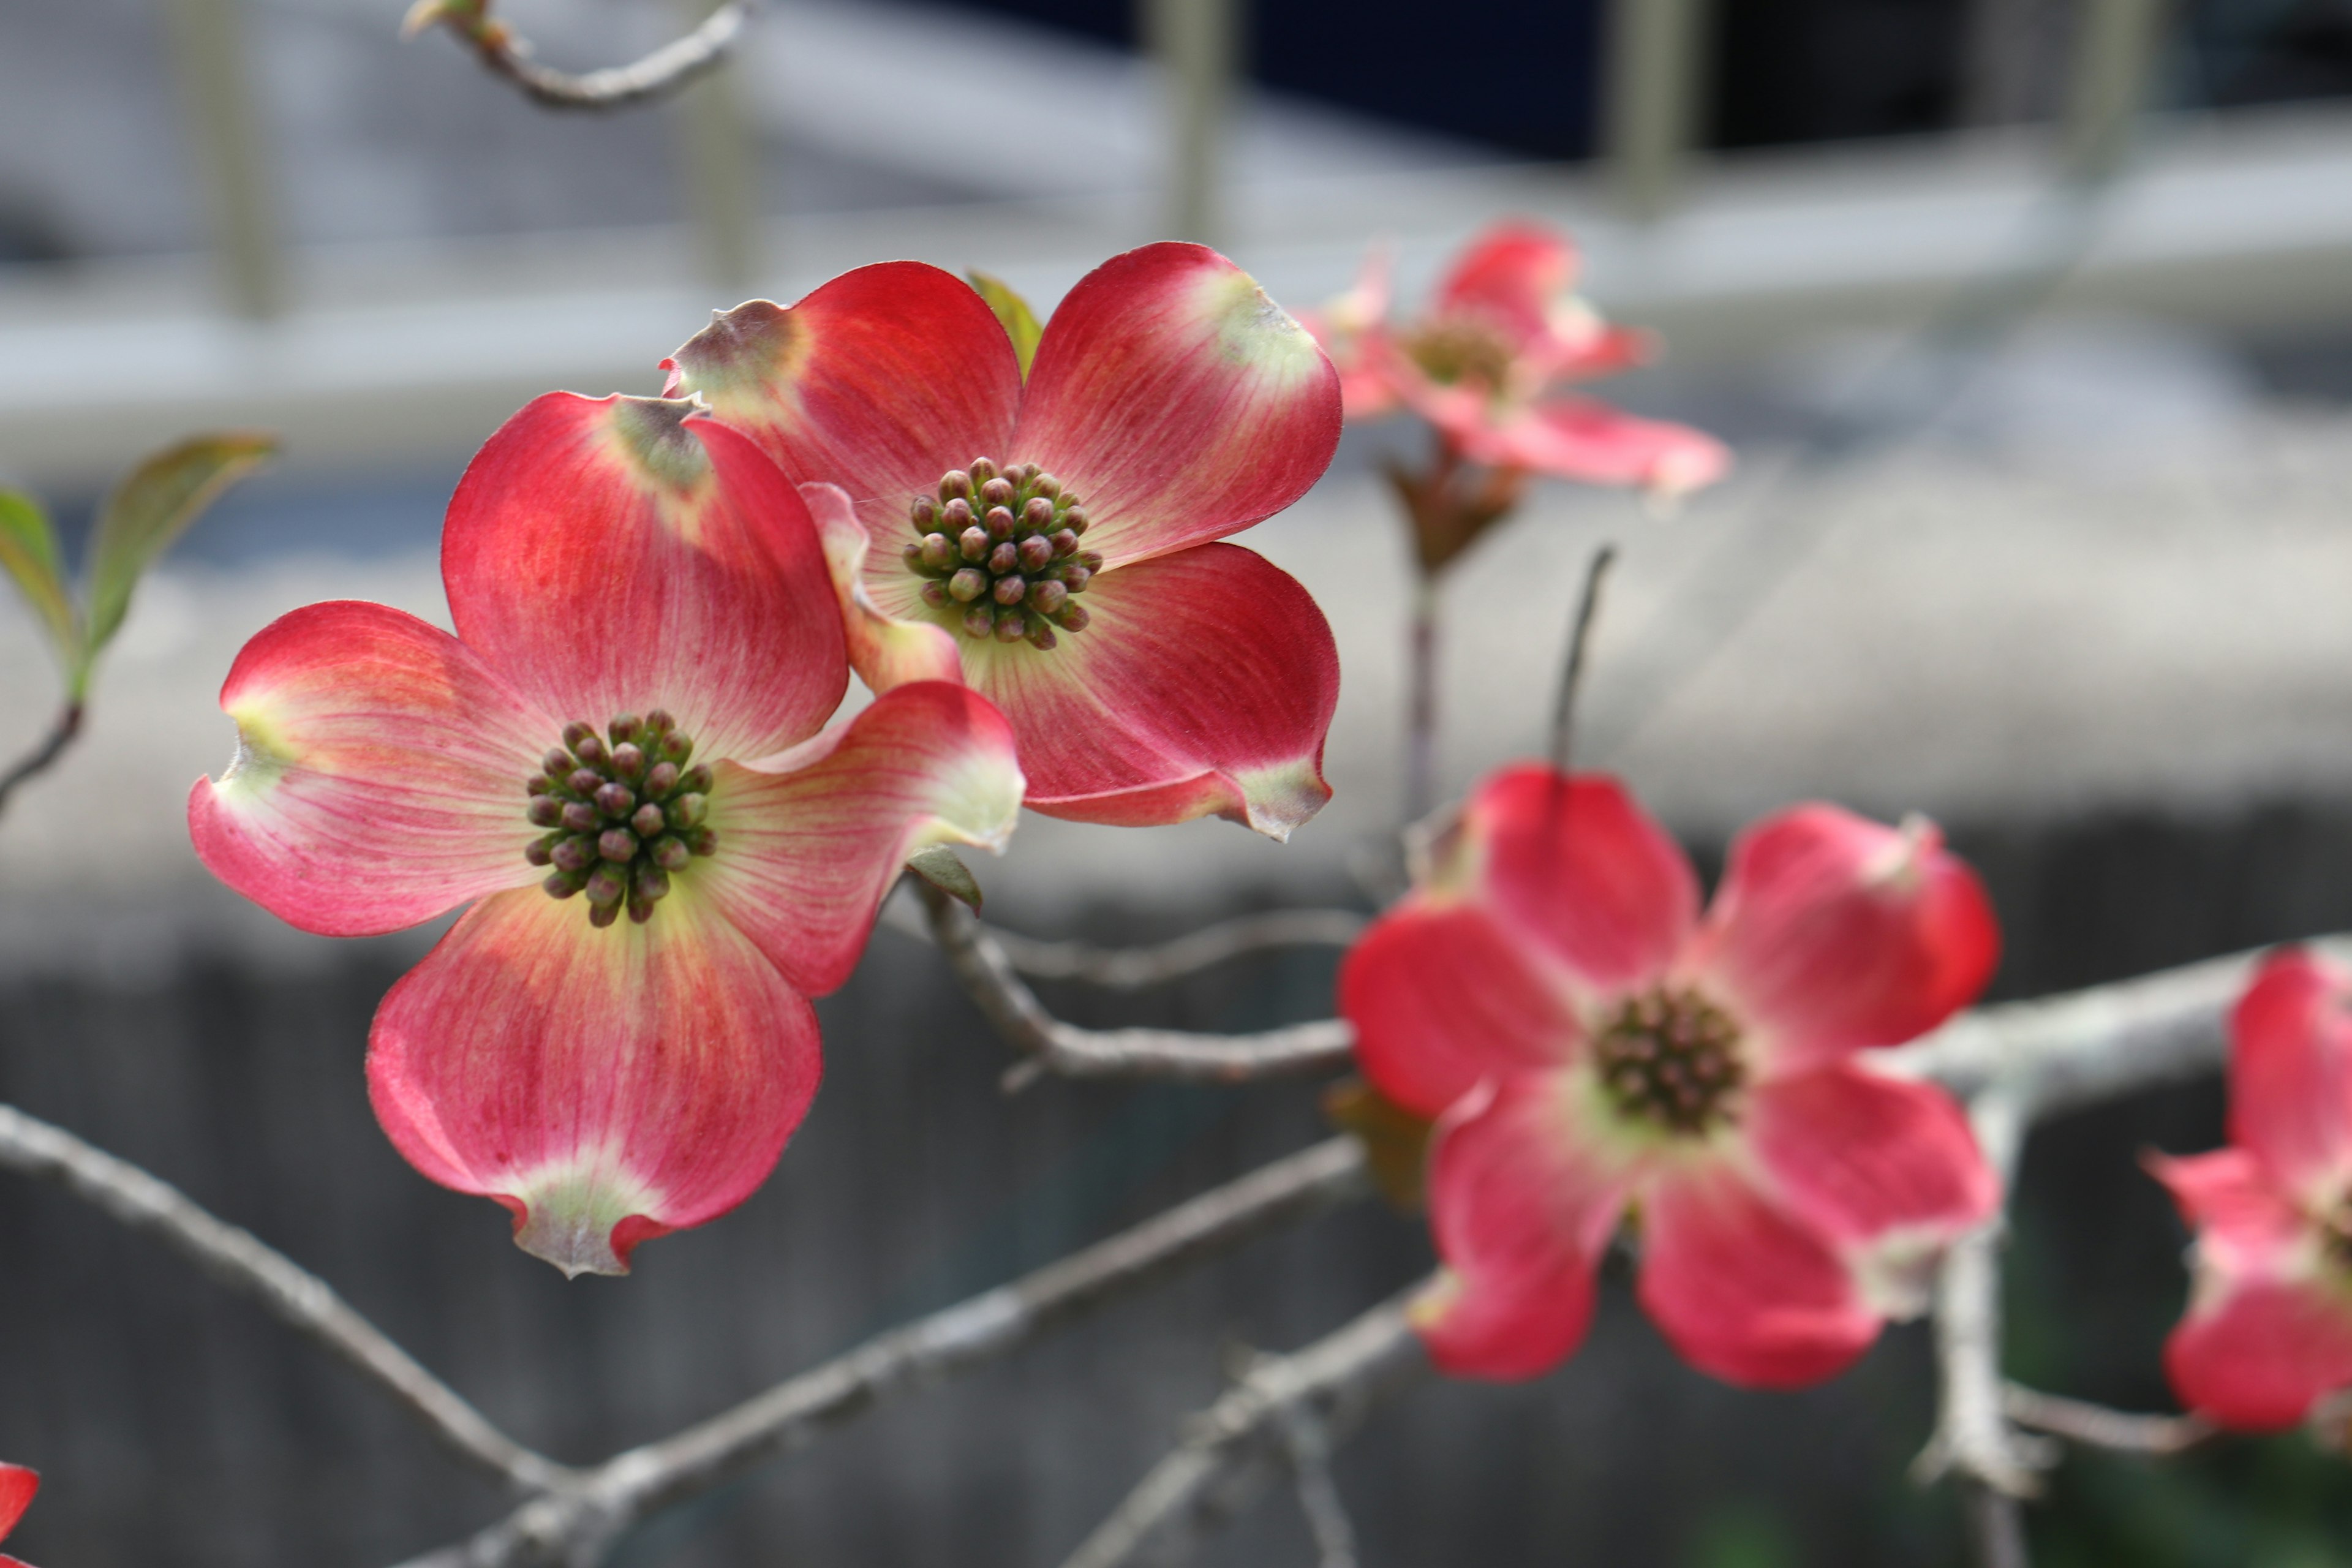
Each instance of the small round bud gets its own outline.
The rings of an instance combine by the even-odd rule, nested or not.
[[[1026,580],[1018,575],[1007,575],[997,579],[992,589],[992,598],[1001,605],[1017,605],[1024,598],[1027,589]]]
[[[635,741],[625,741],[614,745],[612,754],[612,766],[625,780],[635,780],[643,775],[646,763],[646,753]]]
[[[979,510],[967,500],[958,498],[942,510],[940,523],[942,531],[954,534],[971,525],[979,516]]]
[[[983,487],[998,476],[998,469],[992,460],[984,456],[974,459],[969,467],[970,481],[976,487]]]
[[[944,608],[950,602],[946,588],[935,579],[922,583],[919,595],[927,604],[936,608]]]
[[[592,904],[589,912],[589,920],[592,926],[597,929],[607,929],[617,921],[621,906],[616,902],[608,904]]]
[[[1091,573],[1098,573],[1103,569],[1104,558],[1099,552],[1083,551],[1075,558]]]
[[[1007,507],[1015,496],[1017,488],[1013,482],[1001,475],[988,480],[980,487],[979,499],[990,507]]]
[[[563,782],[573,795],[584,797],[592,797],[605,781],[602,773],[593,769],[582,768],[572,772]]]
[[[625,827],[615,827],[604,831],[598,839],[597,846],[600,857],[604,860],[625,864],[635,858],[638,846],[636,837]]]
[[[688,794],[678,796],[665,807],[665,818],[669,827],[678,830],[692,829],[702,822],[707,812],[708,796],[698,794]]]
[[[1014,516],[1007,507],[998,506],[988,510],[984,520],[990,537],[999,542],[1010,540],[1014,531]]]
[[[559,870],[585,874],[596,858],[593,841],[583,834],[562,838],[551,850],[551,861]]]
[[[965,612],[962,624],[967,634],[975,637],[985,637],[992,634],[994,623],[993,613],[984,605],[975,605]]]
[[[689,861],[691,855],[685,842],[675,836],[664,835],[654,841],[651,853],[655,864],[672,871],[682,869]]]
[[[1033,494],[1052,500],[1059,498],[1062,489],[1062,483],[1056,476],[1049,472],[1040,472],[1034,475],[1029,481],[1029,488]]]
[[[685,793],[706,795],[710,791],[714,781],[713,772],[708,765],[698,764],[682,774],[679,783],[679,789]]]
[[[553,846],[562,841],[561,835],[551,834],[532,842],[525,850],[525,857],[528,863],[537,867],[547,867],[551,865]]]
[[[552,781],[544,775],[535,775],[525,782],[526,795],[534,797],[546,795],[553,787]]]
[[[1026,634],[1025,618],[1016,611],[998,616],[992,629],[994,639],[1002,643],[1010,644],[1023,640]]]
[[[1045,580],[1034,584],[1029,590],[1026,600],[1029,607],[1040,614],[1049,616],[1061,608],[1067,599],[1067,590],[1065,584],[1057,581]]]
[[[1081,534],[1085,532],[1089,521],[1087,515],[1082,508],[1073,505],[1065,510],[1062,515],[1063,525],[1075,533]]]
[[[1041,531],[1050,530],[1054,521],[1054,510],[1051,500],[1039,495],[1028,500],[1022,509],[1022,521],[1029,529]]]
[[[1064,630],[1072,633],[1077,633],[1085,629],[1090,618],[1088,611],[1083,605],[1074,603],[1067,603],[1054,616],[1055,623]]]
[[[625,907],[633,923],[643,924],[650,920],[654,912],[654,902],[644,898],[633,889],[627,898]]]
[[[544,828],[552,828],[562,821],[566,804],[550,795],[539,795],[530,801],[526,816],[532,825]]]
[[[930,496],[918,496],[913,501],[910,510],[910,520],[917,534],[930,532],[939,514],[939,504]]]
[[[626,891],[626,879],[619,869],[609,865],[599,867],[586,879],[583,889],[592,903],[602,905],[616,904]]]
[[[604,743],[596,734],[591,733],[583,737],[573,748],[574,753],[583,763],[593,769],[606,761],[607,752]]]
[[[551,749],[546,752],[541,761],[542,769],[551,779],[562,777],[572,768],[573,762],[568,752],[562,749]]]
[[[646,730],[654,739],[666,734],[676,727],[676,720],[667,710],[658,709],[649,711],[645,720]]]
[[[1043,617],[1031,616],[1026,623],[1025,638],[1032,646],[1041,650],[1049,650],[1056,646],[1058,640],[1053,629]]]
[[[1018,547],[1007,541],[995,545],[988,557],[987,564],[992,574],[1000,576],[1016,570],[1019,563]]]
[[[574,877],[559,870],[546,878],[541,885],[543,890],[551,897],[560,900],[568,899],[576,895],[581,891],[581,881]]]
[[[1053,553],[1050,542],[1045,538],[1033,534],[1020,542],[1017,547],[1020,564],[1024,571],[1032,573],[1041,570],[1051,561]]]
[[[634,794],[625,784],[615,782],[604,784],[596,793],[593,803],[605,817],[617,819],[626,817],[636,807]]]
[[[969,499],[973,489],[973,481],[971,474],[961,469],[949,471],[939,483],[939,497],[943,505],[950,505],[958,499]]]
[[[575,721],[566,725],[562,733],[565,746],[576,751],[583,740],[593,736],[595,732],[591,725]],[[565,766],[569,765],[568,758]]]
[[[647,773],[644,785],[645,793],[649,796],[656,797],[666,796],[675,786],[680,774],[677,763],[665,761],[656,763]]]
[[[971,562],[980,561],[987,554],[992,545],[987,531],[974,524],[963,530],[959,542],[960,553],[964,561]]]
[[[593,804],[582,800],[563,805],[560,817],[562,825],[572,831],[583,833],[597,831],[601,822],[601,816]]]
[[[987,574],[978,568],[968,566],[957,572],[947,584],[947,592],[954,601],[967,604],[979,598],[987,592],[989,582]]]
[[[1078,539],[1074,531],[1065,528],[1052,533],[1049,538],[1055,558],[1066,558],[1076,553],[1078,547]]]
[[[607,732],[611,743],[616,747],[624,742],[634,740],[644,721],[637,716],[630,713],[614,718],[608,724]]]
[[[920,548],[921,560],[926,566],[937,571],[945,571],[955,560],[958,553],[956,542],[942,532],[933,532],[924,536]]]
[[[1094,573],[1083,565],[1072,563],[1064,567],[1061,578],[1070,593],[1077,594],[1085,591]]]
[[[910,542],[901,548],[901,562],[911,570],[919,572],[923,566],[923,554],[920,542]]]
[[[691,853],[697,856],[707,857],[714,853],[718,843],[718,837],[713,829],[706,826],[697,828],[684,837]]]
[[[639,868],[634,880],[633,894],[649,903],[656,902],[667,895],[671,889],[670,879],[667,872],[657,865],[647,865]]]

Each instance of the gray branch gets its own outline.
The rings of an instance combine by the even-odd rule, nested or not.
[[[227,1288],[245,1295],[359,1373],[416,1418],[452,1452],[525,1491],[564,1485],[573,1473],[510,1439],[342,1300],[331,1288],[243,1230],[215,1218],[168,1184],[11,1106],[0,1105],[0,1167],[56,1184],[131,1229],[163,1242]]]
[[[2094,1404],[2031,1389],[2012,1383],[2003,1386],[2001,1400],[2002,1412],[2015,1424],[2084,1447],[2157,1457],[2168,1457],[2188,1451],[2215,1437],[2220,1430],[2203,1417],[2122,1412]]]
[[[990,925],[980,926],[980,933],[993,942],[1014,972],[1034,979],[1075,982],[1110,990],[1139,990],[1177,981],[1244,954],[1292,947],[1351,945],[1370,923],[1368,917],[1349,910],[1276,910],[1233,918],[1164,942],[1130,947],[1105,947],[1083,942],[1044,941]],[[928,940],[931,933],[927,920],[891,916],[892,927]]]
[[[918,879],[933,939],[994,1029],[1025,1058],[1009,1080],[1016,1086],[1045,1071],[1075,1077],[1153,1077],[1185,1080],[1234,1082],[1267,1076],[1338,1068],[1349,1059],[1354,1033],[1344,1019],[1327,1019],[1254,1034],[1217,1035],[1159,1029],[1091,1030],[1055,1019],[1019,975],[1002,946],[950,896]]]
[[[1294,1423],[1306,1422],[1318,1436],[1317,1468],[1330,1442],[1353,1431],[1376,1400],[1428,1366],[1406,1318],[1406,1304],[1426,1286],[1418,1285],[1290,1356],[1263,1358],[1222,1399],[1192,1418],[1181,1441],[1072,1554],[1062,1568],[1120,1568],[1145,1556],[1180,1553],[1195,1537],[1232,1515],[1286,1467],[1313,1484],[1313,1473],[1298,1471]],[[1325,1533],[1330,1522],[1309,1516],[1318,1525],[1318,1547],[1328,1565],[1339,1542]]]
[[[919,1387],[1007,1352],[1092,1308],[1130,1294],[1239,1243],[1370,1191],[1363,1157],[1353,1140],[1335,1139],[1276,1163],[1053,1265],[887,1333],[669,1438],[623,1453],[532,1501],[465,1543],[415,1560],[406,1568],[594,1568],[634,1523],[733,1481],[768,1460],[795,1450],[892,1394]]]
[[[537,63],[529,42],[489,16],[489,0],[423,0],[410,14],[409,32],[440,22],[467,46],[488,70],[516,85],[528,98],[548,108],[568,110],[610,111],[672,94],[721,64],[741,33],[750,16],[750,0],[728,0],[691,32],[630,64],[575,75]]]

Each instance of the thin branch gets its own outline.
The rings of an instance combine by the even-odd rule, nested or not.
[[[78,700],[69,700],[61,707],[46,735],[37,747],[0,775],[0,810],[4,810],[15,789],[53,766],[79,734],[84,714],[83,705]]]
[[[331,1287],[239,1228],[215,1218],[168,1184],[9,1105],[0,1105],[0,1166],[59,1186],[131,1229],[165,1243],[227,1288],[247,1296],[360,1373],[420,1422],[451,1451],[523,1491],[563,1485],[573,1472],[511,1440],[342,1300]]]
[[[1351,945],[1370,922],[1368,917],[1349,910],[1276,910],[1223,921],[1165,942],[1129,947],[1103,947],[1083,942],[1044,941],[985,924],[981,928],[1017,973],[1034,979],[1071,981],[1112,990],[1139,990],[1183,979],[1236,957],[1281,948]],[[929,941],[931,935],[927,917],[894,900],[886,917],[893,928]]]
[[[491,0],[416,0],[404,25],[404,34],[411,37],[438,23],[470,47],[488,70],[514,83],[527,97],[547,108],[568,110],[609,111],[642,103],[676,92],[722,63],[750,18],[751,0],[727,0],[690,33],[630,64],[574,75],[534,61],[530,44],[504,24],[490,17]]]
[[[919,880],[933,938],[999,1035],[1026,1058],[1008,1081],[1015,1087],[1045,1071],[1076,1077],[1145,1076],[1199,1081],[1231,1081],[1334,1068],[1345,1062],[1353,1046],[1353,1029],[1342,1019],[1328,1019],[1248,1035],[1216,1035],[1155,1029],[1090,1030],[1064,1023],[1052,1016],[1016,973],[1001,945],[951,897]]]
[[[1285,1447],[1301,1507],[1318,1550],[1318,1568],[1357,1568],[1358,1559],[1354,1530],[1330,1469],[1330,1435],[1319,1415],[1296,1402],[1285,1410],[1283,1419]]]
[[[1568,657],[1557,692],[1549,754],[1554,770],[1564,774],[1570,771],[1575,709],[1586,668],[1591,636],[1597,618],[1601,594],[1607,573],[1615,559],[1615,545],[1604,544],[1596,550],[1587,567],[1569,644]]]
[[[1425,1287],[1416,1286],[1298,1352],[1261,1360],[1232,1390],[1189,1423],[1183,1438],[1066,1561],[1063,1568],[1120,1568],[1145,1552],[1169,1551],[1232,1515],[1289,1457],[1286,1447],[1292,1412],[1301,1412],[1333,1436],[1352,1430],[1380,1395],[1427,1366],[1406,1319],[1406,1303]]]
[[[2011,1384],[2002,1389],[2002,1411],[2013,1423],[2081,1446],[2156,1457],[2171,1457],[2192,1449],[2217,1436],[2219,1429],[2201,1416],[2128,1413]]]
[[[1006,1353],[1087,1310],[1129,1294],[1260,1235],[1370,1191],[1360,1146],[1344,1137],[1318,1144],[1220,1187],[1057,1263],[889,1332],[671,1437],[619,1455],[457,1546],[415,1560],[407,1568],[594,1568],[631,1526],[656,1512],[702,1496],[794,1449],[895,1393],[918,1387]]]

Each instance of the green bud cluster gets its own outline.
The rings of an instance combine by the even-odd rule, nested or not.
[[[716,848],[716,834],[705,822],[713,776],[708,765],[688,765],[694,746],[667,712],[656,710],[646,716],[627,715],[613,719],[603,737],[585,722],[566,725],[562,744],[542,757],[542,772],[526,782],[528,820],[547,832],[524,851],[530,865],[551,868],[542,889],[558,900],[585,894],[592,925],[610,927],[625,907],[633,921],[643,924],[671,889],[671,876]]]
[[[1075,600],[1103,565],[1103,556],[1079,547],[1089,519],[1055,477],[1029,463],[1002,468],[985,456],[943,476],[934,496],[919,496],[911,503],[910,521],[918,538],[902,551],[908,567],[924,580],[922,597],[970,637],[1050,648],[1057,642],[1055,629],[1075,634],[1087,626],[1089,613]]]
[[[1628,999],[1603,1020],[1593,1039],[1593,1059],[1603,1086],[1622,1113],[1649,1121],[1667,1131],[1697,1136],[1733,1118],[1736,1097],[1746,1078],[1746,1068],[1737,1048],[1740,1031],[1733,1019],[1694,989],[1660,987]]]

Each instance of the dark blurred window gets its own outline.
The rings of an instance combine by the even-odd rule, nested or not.
[[[2197,0],[2185,6],[2184,27],[2190,58],[2186,92],[2193,102],[2222,108],[2352,95],[2352,0]]]
[[[1963,0],[1734,0],[1717,5],[1712,145],[1743,147],[1917,133],[1954,125],[1959,100],[1967,5]]]

